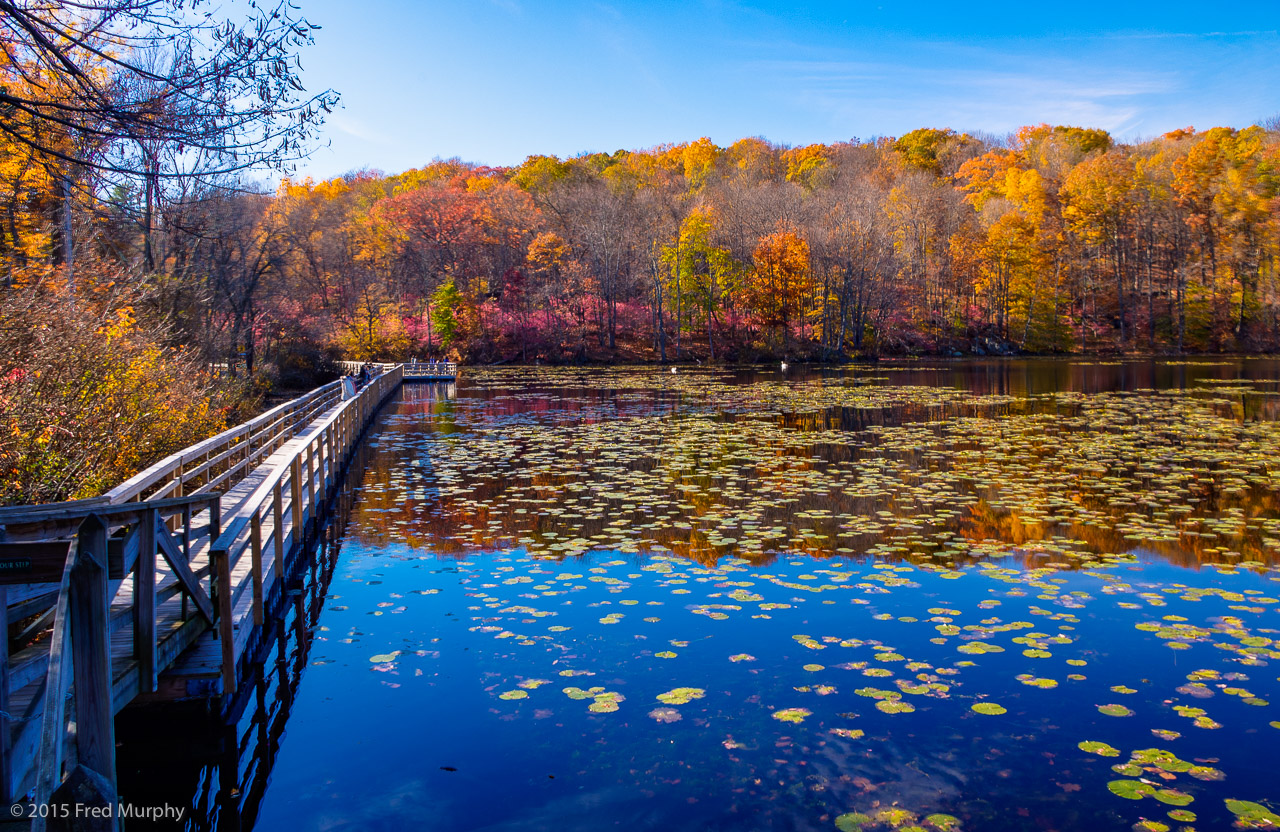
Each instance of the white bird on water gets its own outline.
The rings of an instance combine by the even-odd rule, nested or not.
[[[674,374],[678,373],[677,372],[677,368],[676,367],[672,367],[671,369],[671,373]]]
[[[781,370],[785,371],[786,370],[788,369],[788,364],[784,361],[782,362],[781,363]]]

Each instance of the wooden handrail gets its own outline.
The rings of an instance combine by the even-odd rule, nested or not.
[[[78,557],[78,541],[73,539],[70,543],[58,594],[44,694],[44,703],[34,799],[34,806],[45,806],[49,804],[53,793],[61,781],[63,739],[66,733],[65,705],[70,682],[70,590],[72,570]],[[43,832],[46,819],[37,814],[32,825],[33,832]]]
[[[18,678],[29,684],[44,677],[36,757],[16,771],[17,781],[5,780],[2,791],[13,800],[12,786],[33,775],[37,806],[48,802],[62,780],[62,749],[68,735],[66,705],[70,689],[75,689],[77,760],[114,782],[114,741],[108,728],[116,710],[112,690],[120,684],[111,668],[111,633],[132,621],[139,691],[154,691],[158,645],[171,634],[156,632],[156,607],[180,591],[192,600],[198,615],[208,620],[213,612],[206,592],[186,564],[181,542],[171,536],[162,518],[179,517],[188,536],[193,517],[207,511],[214,528],[221,498],[215,493],[116,506],[94,505],[54,506],[22,516],[11,512],[8,520],[28,521],[18,527],[31,533],[16,535],[30,542],[5,543],[31,553],[32,562],[47,563],[50,546],[61,543],[64,547],[53,603],[48,652],[23,660]],[[120,579],[135,574],[130,608],[112,612],[110,582],[113,569]],[[159,591],[156,570],[157,544],[177,583]],[[52,532],[72,538],[41,543],[34,539]],[[130,533],[110,542],[111,530],[126,527]],[[32,575],[37,582],[48,570],[41,565]],[[7,660],[0,672],[11,672]]]
[[[218,463],[234,455],[228,451],[253,450],[252,443],[259,442],[259,450],[286,430],[296,431],[313,419],[316,413],[329,406],[341,396],[341,383],[332,382],[295,399],[277,406],[254,418],[160,460],[109,491],[104,496],[109,504],[118,504],[142,499],[145,491],[158,483],[172,479],[176,471],[181,482],[189,481]],[[216,453],[216,460],[201,460],[194,471],[186,472],[187,464]]]
[[[439,360],[437,361],[412,361],[400,363],[386,363],[368,362],[381,373],[389,372],[397,366],[402,367],[405,374],[425,371],[429,369],[442,376],[456,376],[459,366],[457,362]],[[358,375],[366,363],[350,361],[341,361],[336,363],[344,373],[350,375]]]
[[[297,532],[296,514],[287,514],[283,508],[283,494],[287,485],[290,494],[307,495],[313,505],[322,502],[328,495],[354,445],[380,405],[403,380],[401,364],[374,378],[351,399],[344,401],[304,435],[289,457],[266,475],[233,513],[222,518],[224,525],[209,547],[210,558],[217,581],[217,595],[222,643],[224,690],[234,690],[238,657],[234,648],[234,629],[231,622],[235,608],[245,593],[252,590],[254,624],[264,620],[266,600],[276,582],[282,581],[286,556],[285,519],[289,516]],[[247,579],[233,584],[233,576],[247,550],[252,559]],[[263,534],[264,512],[271,515],[271,535]],[[273,586],[268,586],[264,577],[270,567]],[[300,542],[295,534],[290,548]],[[313,473],[312,462],[319,463]],[[305,468],[306,480],[300,479]]]

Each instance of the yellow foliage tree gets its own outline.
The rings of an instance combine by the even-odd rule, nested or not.
[[[753,268],[747,286],[748,304],[762,325],[771,330],[781,330],[784,339],[789,339],[791,324],[802,316],[814,292],[809,245],[793,226],[783,225],[776,231],[762,238],[753,252]]]

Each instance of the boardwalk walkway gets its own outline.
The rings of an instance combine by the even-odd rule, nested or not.
[[[163,460],[100,498],[52,505],[0,509],[0,605],[7,610],[11,637],[0,642],[0,790],[10,803],[40,807],[59,790],[84,789],[87,781],[107,804],[114,800],[115,773],[113,716],[133,701],[208,697],[223,711],[231,707],[247,664],[264,639],[263,625],[285,601],[286,581],[365,428],[405,377],[401,365],[390,365],[353,398],[343,400],[341,386],[335,382]],[[43,829],[46,819],[36,816],[31,828]],[[10,656],[9,643],[23,645]]]

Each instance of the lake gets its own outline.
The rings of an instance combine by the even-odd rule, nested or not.
[[[187,829],[696,830],[1216,830],[1280,826],[1272,753],[1280,739],[1280,424],[1280,360],[1199,358],[1182,360],[982,360],[868,365],[839,370],[658,368],[468,370],[459,384],[407,386],[377,420],[277,644],[235,725],[205,725],[202,743],[177,741],[174,730],[121,725],[122,795],[188,806]]]

